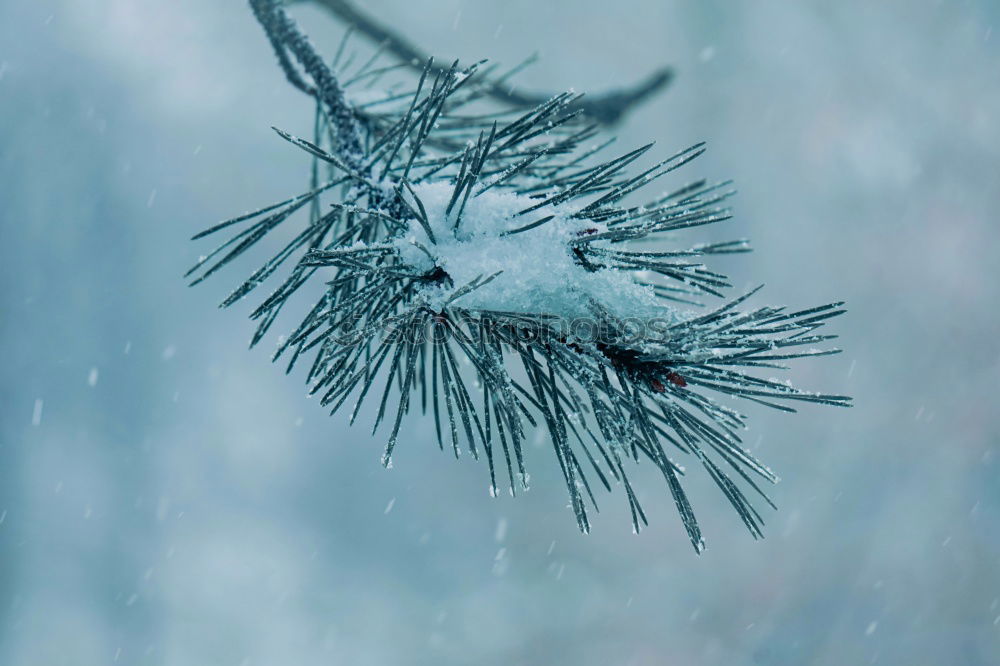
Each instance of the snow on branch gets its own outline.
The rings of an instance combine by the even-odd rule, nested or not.
[[[645,460],[661,471],[693,547],[703,549],[701,530],[681,482],[683,458],[706,471],[756,538],[764,522],[750,495],[771,504],[762,487],[778,478],[741,444],[745,415],[716,399],[733,397],[791,412],[795,403],[850,406],[847,396],[804,391],[769,376],[792,359],[833,354],[822,326],[843,311],[841,302],[798,310],[747,304],[757,290],[730,299],[728,279],[703,263],[711,255],[749,251],[746,240],[688,246],[673,241],[674,232],[730,219],[731,184],[700,179],[666,189],[640,206],[630,202],[639,190],[664,181],[705,151],[699,143],[634,174],[631,167],[652,149],[651,144],[601,160],[612,141],[598,139],[598,125],[579,108],[580,95],[560,93],[520,114],[481,112],[492,86],[481,65],[440,67],[427,60],[417,80],[372,92],[374,81],[399,68],[377,66],[375,58],[354,69],[338,55],[328,66],[276,0],[250,0],[290,82],[316,99],[316,121],[308,140],[278,129],[279,136],[313,158],[307,192],[216,225],[195,238],[227,231],[234,234],[187,272],[195,285],[300,217],[303,221],[273,255],[222,302],[227,307],[247,297],[266,281],[273,287],[250,315],[259,323],[251,344],[262,340],[294,295],[312,299],[274,353],[292,369],[303,363],[309,388],[332,413],[348,408],[352,424],[367,403],[376,411],[373,430],[389,428],[382,463],[390,467],[406,416],[416,411],[426,414],[440,448],[486,460],[492,494],[505,485],[512,494],[530,485],[524,443],[534,427],[547,431],[580,530],[588,531],[597,488],[623,487],[635,531],[648,522],[627,475],[634,464]]]

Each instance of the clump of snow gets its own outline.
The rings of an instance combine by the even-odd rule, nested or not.
[[[519,217],[518,212],[538,203],[537,199],[494,188],[468,199],[458,229],[454,229],[458,203],[447,217],[446,212],[454,187],[445,181],[415,186],[414,191],[423,205],[436,243],[432,243],[419,221],[411,220],[409,230],[393,241],[402,261],[422,272],[429,272],[436,266],[445,270],[455,283],[451,286],[429,284],[420,294],[433,309],[440,309],[454,292],[479,277],[484,278],[499,273],[492,281],[454,300],[453,305],[475,310],[495,310],[552,315],[568,319],[593,317],[587,302],[593,300],[620,318],[662,316],[670,311],[649,287],[638,284],[630,273],[613,269],[586,270],[573,254],[571,242],[585,235],[606,231],[606,227],[589,220],[571,218],[576,209],[566,204],[545,206]],[[535,228],[509,235],[502,234],[551,215],[553,219]]]

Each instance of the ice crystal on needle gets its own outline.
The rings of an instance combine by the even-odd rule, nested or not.
[[[612,141],[595,142],[598,128],[581,117],[577,94],[562,93],[526,113],[483,112],[484,97],[506,76],[483,66],[436,68],[429,62],[416,84],[377,97],[366,90],[395,67],[340,65],[343,43],[332,66],[325,63],[277,1],[250,0],[290,82],[316,100],[316,121],[310,141],[278,130],[281,137],[314,157],[308,192],[214,226],[195,238],[232,228],[238,231],[190,270],[196,284],[252,248],[302,210],[303,227],[222,303],[231,306],[284,269],[284,277],[251,314],[259,323],[252,344],[261,341],[293,294],[312,294],[313,303],[279,346],[274,358],[287,358],[289,370],[308,358],[307,383],[333,413],[347,405],[353,422],[367,401],[376,406],[375,429],[384,423],[390,431],[382,462],[390,466],[404,417],[413,410],[429,414],[440,447],[486,459],[493,493],[503,478],[512,493],[528,485],[523,445],[528,427],[547,430],[580,530],[589,530],[588,508],[597,506],[593,484],[623,486],[636,531],[648,521],[626,474],[630,465],[648,459],[663,475],[693,546],[703,548],[701,531],[680,481],[684,470],[671,456],[690,457],[717,484],[755,537],[761,535],[762,518],[746,494],[748,489],[770,503],[758,482],[777,479],[740,444],[744,415],[710,397],[727,394],[790,412],[792,401],[848,406],[849,397],[800,391],[781,381],[758,377],[755,370],[781,368],[787,359],[836,353],[816,346],[834,337],[815,331],[841,311],[839,302],[795,311],[772,307],[743,308],[753,292],[698,310],[696,298],[722,298],[728,280],[700,262],[705,255],[747,251],[745,240],[678,248],[669,242],[670,232],[729,219],[729,184],[699,180],[675,187],[640,206],[629,203],[639,189],[689,163],[704,150],[700,143],[633,175],[628,170],[652,145],[606,160],[596,158]]]

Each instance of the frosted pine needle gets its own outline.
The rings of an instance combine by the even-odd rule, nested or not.
[[[726,300],[729,281],[701,263],[707,255],[748,251],[745,240],[670,249],[670,232],[729,219],[730,183],[690,182],[638,207],[630,203],[636,192],[694,160],[705,148],[698,143],[636,174],[630,168],[652,145],[601,160],[611,141],[597,141],[598,128],[574,111],[579,95],[563,93],[527,112],[483,113],[486,93],[502,75],[480,64],[439,68],[428,62],[419,81],[372,92],[377,81],[400,68],[369,61],[355,70],[343,58],[344,44],[330,67],[275,0],[250,0],[289,80],[316,101],[316,122],[309,140],[277,129],[278,135],[314,158],[307,192],[207,229],[195,239],[225,230],[236,233],[188,271],[195,285],[249,250],[280,226],[304,220],[296,235],[222,302],[229,307],[267,281],[275,285],[251,315],[259,323],[251,344],[261,341],[293,294],[311,294],[313,304],[274,353],[290,370],[303,363],[310,389],[332,413],[347,408],[352,424],[366,402],[376,406],[374,428],[389,431],[382,461],[390,467],[404,418],[413,410],[426,414],[440,448],[486,460],[493,494],[503,485],[513,493],[529,485],[523,444],[529,427],[546,429],[580,529],[589,531],[588,509],[597,507],[595,488],[623,486],[636,532],[648,521],[626,474],[631,464],[647,459],[661,471],[694,548],[703,549],[701,530],[680,481],[684,469],[673,459],[688,458],[706,470],[756,538],[764,523],[747,490],[770,502],[760,486],[777,478],[741,445],[744,415],[710,397],[727,394],[789,412],[796,401],[847,406],[846,396],[806,392],[758,373],[783,368],[788,359],[837,353],[819,346],[836,336],[816,332],[828,319],[843,312],[840,302],[796,311],[772,307],[744,308],[755,291]],[[701,298],[723,301],[697,311]]]

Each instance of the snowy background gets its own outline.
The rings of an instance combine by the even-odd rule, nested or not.
[[[486,466],[438,452],[426,425],[414,420],[389,472],[378,465],[383,443],[305,400],[302,381],[267,363],[268,346],[249,352],[245,310],[220,312],[215,307],[248,265],[192,290],[179,276],[207,246],[187,242],[193,233],[222,218],[300,191],[306,161],[268,128],[308,133],[311,107],[282,78],[262,34],[240,0],[0,0],[0,664],[164,664],[263,665],[306,664],[658,665],[663,664],[990,664],[1000,659],[1000,352],[1000,34],[996,2],[759,2],[374,0],[365,6],[439,56],[516,62],[537,49],[543,58],[520,79],[525,88],[598,90],[636,80],[661,63],[677,67],[677,82],[618,129],[622,149],[656,138],[660,157],[705,138],[710,152],[677,177],[735,178],[740,189],[734,225],[700,234],[714,240],[749,235],[757,251],[724,263],[739,288],[767,282],[761,302],[802,306],[846,298],[851,312],[833,323],[847,354],[798,364],[792,376],[801,385],[854,395],[854,409],[806,408],[796,416],[754,408],[749,443],[783,477],[762,543],[752,541],[718,491],[701,478],[689,484],[709,545],[703,557],[693,555],[663,483],[650,465],[635,481],[653,525],[633,537],[623,495],[605,496],[591,536],[578,535],[550,448],[530,449],[534,489],[518,499],[488,497]],[[327,53],[332,53],[343,28],[320,10],[305,5],[294,12]]]

